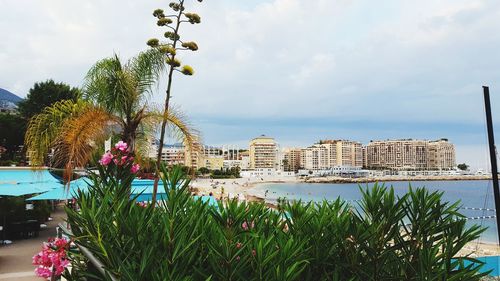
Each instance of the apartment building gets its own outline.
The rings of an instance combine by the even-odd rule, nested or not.
[[[455,154],[454,145],[449,143],[447,139],[443,139],[435,141],[406,139],[398,140],[372,141],[366,146],[366,167],[370,169],[412,170],[433,170],[452,169],[455,165]]]
[[[277,168],[277,145],[274,138],[269,137],[262,135],[250,141],[249,146],[250,169],[270,168],[275,169]]]
[[[162,151],[161,159],[165,164],[169,166],[174,165],[184,165],[185,155],[185,150],[183,145],[181,144],[175,144],[171,145],[164,145]],[[156,151],[154,154],[154,158],[156,158]]]
[[[283,152],[283,170],[289,172],[297,172],[301,167],[301,153],[302,149],[298,148],[285,148]]]
[[[450,143],[447,139],[442,139],[434,141],[430,141],[428,147],[428,164],[430,170],[448,170],[453,168],[456,166],[455,149],[454,145]]]
[[[309,170],[323,170],[330,169],[334,167],[362,167],[363,163],[363,152],[361,143],[347,140],[324,140],[307,148],[301,149],[301,168]]]

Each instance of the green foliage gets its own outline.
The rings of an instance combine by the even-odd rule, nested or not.
[[[234,178],[240,178],[240,168],[238,167],[232,167],[228,169],[226,169],[214,170],[210,171],[210,177],[214,179]]]
[[[56,83],[52,80],[48,80],[44,82],[38,82],[30,89],[26,99],[22,101],[18,104],[18,108],[21,115],[28,120],[33,116],[41,112],[44,108],[62,100],[70,100],[75,101],[79,98],[81,94],[80,90],[76,88],[72,88],[68,85],[63,83]]]
[[[14,160],[16,157],[16,153],[24,143],[24,136],[26,129],[26,120],[19,115],[16,114],[0,113],[0,146],[6,148],[6,151],[2,153],[0,150],[0,160]]]
[[[458,163],[457,168],[463,171],[466,171],[469,167],[470,166],[465,163],[461,163],[463,164],[459,164]]]
[[[50,215],[51,211],[51,207],[47,201],[40,201],[26,202],[26,198],[17,196],[19,197],[6,197],[0,198],[0,225],[4,225],[4,218],[7,225],[13,222],[19,222],[29,220],[36,220],[40,222],[40,223],[45,222]],[[34,209],[30,210],[26,210],[26,204],[33,204]]]
[[[68,221],[73,229],[75,243],[86,247],[104,264],[106,271],[122,280],[364,280],[479,280],[484,274],[477,273],[480,267],[464,266],[466,260],[481,263],[469,257],[457,257],[459,250],[467,243],[478,238],[483,229],[476,226],[467,229],[463,218],[458,212],[458,203],[452,204],[442,201],[442,193],[410,188],[404,197],[396,197],[393,190],[377,185],[370,189],[362,189],[362,200],[354,207],[340,199],[330,202],[310,203],[282,201],[277,211],[258,203],[220,202],[215,208],[194,199],[188,192],[189,179],[180,167],[166,168],[162,166],[162,182],[167,187],[165,195],[156,208],[151,205],[139,206],[128,194],[133,175],[120,174],[117,179],[101,169],[101,175],[92,177],[92,186],[88,193],[80,193],[77,199],[81,212],[68,210]],[[76,268],[82,276],[91,271]],[[109,276],[98,276],[98,280],[109,280]],[[74,257],[74,263],[82,261],[82,257]]]
[[[210,170],[209,169],[205,167],[202,167],[198,169],[198,172],[203,175],[209,174],[210,172]]]

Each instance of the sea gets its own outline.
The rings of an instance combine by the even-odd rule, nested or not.
[[[494,217],[495,211],[493,192],[491,181],[483,180],[469,180],[467,181],[394,181],[380,183],[388,187],[394,188],[395,194],[402,196],[409,190],[410,186],[414,188],[419,187],[424,187],[432,191],[443,191],[443,199],[450,202],[455,202],[460,201],[461,213],[469,218],[467,222],[468,225],[478,224],[488,228],[482,235],[479,240],[486,243],[497,243],[498,239],[496,221]],[[360,188],[363,189],[372,187],[374,183],[362,184],[350,183],[265,183],[260,184],[248,191],[249,194],[263,198],[268,202],[274,203],[279,198],[284,198],[288,200],[316,201],[327,200],[334,200],[340,198],[347,201],[351,204],[356,205],[361,196]]]

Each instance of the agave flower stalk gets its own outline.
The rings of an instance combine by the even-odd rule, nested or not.
[[[193,76],[194,72],[192,67],[188,65],[181,66],[181,62],[176,58],[178,50],[185,50],[198,51],[198,46],[195,42],[189,41],[182,41],[179,34],[180,27],[182,23],[200,24],[201,20],[200,16],[194,13],[189,13],[185,12],[184,0],[169,3],[169,8],[175,13],[171,15],[165,15],[163,9],[157,9],[153,12],[153,16],[157,19],[157,25],[161,27],[165,27],[169,30],[163,34],[167,41],[163,42],[156,38],[149,39],[146,44],[164,54],[167,65],[167,82],[166,95],[164,107],[165,115],[169,110],[171,95],[173,76],[175,70],[185,75]],[[157,174],[155,178],[154,188],[152,197],[153,205],[155,204],[159,178],[158,175],[158,170],[160,166],[165,134],[168,120],[164,118],[161,125],[161,129],[156,162]],[[192,145],[187,143],[188,152],[192,150]],[[202,3],[202,0],[197,1]]]

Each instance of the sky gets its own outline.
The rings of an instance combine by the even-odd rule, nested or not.
[[[466,162],[475,168],[487,168],[488,156],[482,85],[491,86],[494,121],[500,124],[500,0],[428,0],[412,1],[390,0],[247,0],[243,1],[217,0],[187,0],[187,11],[199,13],[203,22],[199,25],[187,24],[181,27],[182,39],[198,42],[199,52],[183,52],[178,57],[195,69],[195,76],[176,76],[173,85],[173,101],[189,118],[192,124],[201,132],[205,143],[211,145],[233,144],[246,147],[250,139],[263,134],[274,137],[281,146],[308,146],[321,139],[349,139],[367,143],[371,140],[399,138],[437,139],[447,138],[456,145],[458,163]],[[125,60],[148,48],[145,43],[149,38],[161,37],[165,30],[156,26],[152,11],[157,8],[168,9],[169,1],[135,0],[68,1],[64,0],[0,0],[0,86],[24,98],[34,82],[52,79],[80,87],[87,70],[97,61],[116,53]],[[149,102],[153,104],[163,104],[165,86],[161,83],[152,93]],[[500,128],[495,134],[500,138]]]

